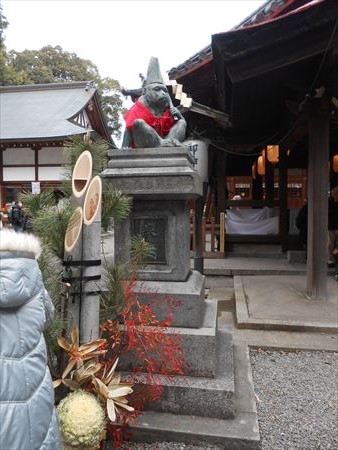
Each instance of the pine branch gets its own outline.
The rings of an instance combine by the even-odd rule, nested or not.
[[[93,177],[101,173],[103,169],[107,167],[109,145],[106,141],[102,139],[98,139],[93,142],[88,136],[84,139],[80,136],[75,136],[66,142],[65,147],[64,154],[66,162],[66,175],[71,176],[73,169],[78,158],[83,151],[88,151],[91,153],[93,162]]]
[[[120,221],[126,218],[130,214],[132,205],[132,198],[124,195],[121,191],[117,189],[110,184],[105,182],[102,197],[102,213],[101,220],[103,229],[107,232],[109,225],[112,218],[116,221]]]

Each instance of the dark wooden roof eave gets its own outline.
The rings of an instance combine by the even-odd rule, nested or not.
[[[246,79],[256,77],[279,68],[324,52],[328,44],[335,21],[338,17],[338,1],[329,0],[315,5],[303,11],[285,16],[263,24],[211,36],[216,71],[226,71],[232,83],[240,82]],[[337,46],[338,38],[337,32],[331,43],[330,48]]]
[[[219,103],[217,106],[219,110],[230,113],[234,133],[252,133],[253,129],[268,130],[266,134],[272,135],[288,122],[290,117],[285,104],[285,85],[290,82],[292,90],[301,79],[302,92],[298,92],[300,105],[313,81],[324,57],[328,57],[328,49],[338,50],[338,33],[332,35],[338,19],[338,2],[327,2],[321,2],[301,12],[292,14],[258,26],[213,36],[214,58]],[[326,76],[324,64],[320,76]],[[331,58],[336,67],[338,62]]]
[[[257,25],[270,20],[281,15],[286,11],[294,8],[297,2],[300,3],[306,2],[306,0],[269,0],[258,8],[251,14],[234,27],[234,30]],[[212,46],[210,45],[204,48],[183,63],[169,70],[169,78],[172,79],[180,80],[187,76],[193,75],[202,67],[211,64],[213,61]]]

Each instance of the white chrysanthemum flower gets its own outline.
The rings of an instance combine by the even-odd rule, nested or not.
[[[61,401],[57,408],[60,422],[60,428],[62,433],[63,441],[67,444],[73,446],[97,446],[105,435],[106,427],[106,420],[104,410],[99,400],[92,394],[81,390],[77,390],[69,394]]]

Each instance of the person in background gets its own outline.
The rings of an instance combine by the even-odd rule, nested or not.
[[[304,199],[304,203],[301,209],[300,209],[296,218],[296,227],[298,228],[299,232],[299,241],[303,250],[307,248],[308,221],[308,208],[307,199]]]
[[[242,199],[241,195],[237,194],[233,196],[232,200],[233,200],[237,201]]]
[[[0,450],[61,450],[60,442],[58,420],[54,404],[54,391],[50,372],[47,363],[47,353],[43,330],[52,322],[54,311],[52,302],[44,286],[41,272],[36,259],[41,251],[40,243],[35,236],[25,233],[16,233],[13,229],[5,228],[0,231],[0,367]]]
[[[237,194],[233,196],[232,200],[234,201],[238,201],[242,199],[241,195]],[[233,207],[229,208],[232,209],[238,210],[240,208],[237,206]]]
[[[7,212],[8,222],[11,226],[12,224],[12,212],[14,205],[15,207],[15,202],[14,199],[8,207]]]
[[[14,229],[17,232],[23,231],[23,227],[24,217],[22,209],[22,203],[17,201],[16,201],[14,206],[12,207],[11,222]]]
[[[333,251],[338,240],[338,186],[331,189],[328,205],[328,237],[327,241],[328,249],[328,266],[333,267],[335,263],[333,256]]]

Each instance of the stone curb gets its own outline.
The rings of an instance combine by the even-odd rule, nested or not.
[[[244,269],[240,268],[236,269],[208,268],[204,268],[204,275],[209,276],[235,276],[246,275],[250,276],[255,275],[261,276],[262,275],[302,275],[306,274],[306,270],[298,269],[258,269],[260,270],[254,269]]]

